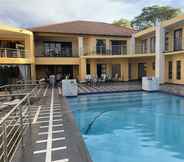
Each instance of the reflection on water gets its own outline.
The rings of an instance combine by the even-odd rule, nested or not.
[[[94,162],[101,162],[103,161],[108,162],[112,161],[121,162],[123,161],[128,162],[138,162],[139,159],[142,162],[153,162],[158,161],[177,162],[184,161],[184,98],[160,93],[130,92],[131,93],[126,93],[104,94],[80,96],[76,98],[70,98],[69,103],[85,141]],[[86,134],[86,129],[88,130]]]

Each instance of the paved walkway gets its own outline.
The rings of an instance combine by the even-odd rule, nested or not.
[[[184,96],[184,85],[169,84],[164,84],[160,86],[160,90],[163,92],[169,93],[177,95]]]
[[[61,95],[61,88],[53,88],[51,89],[47,87],[39,90],[40,96],[42,96],[40,101],[33,105],[31,109],[32,123],[32,130],[29,130],[27,135],[26,135],[24,140],[25,142],[23,150],[20,146],[17,152],[15,158],[14,156],[13,162],[71,162],[87,162],[91,161],[87,152],[79,131],[76,127],[74,121],[72,114],[68,110],[65,100]]]

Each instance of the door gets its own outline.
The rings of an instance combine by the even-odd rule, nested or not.
[[[100,78],[102,73],[102,65],[101,64],[97,64],[97,77]]]
[[[144,63],[139,63],[138,66],[138,80],[142,80],[142,77],[146,76],[145,65]]]
[[[71,65],[64,65],[62,68],[62,75],[65,79],[66,75],[67,77],[68,75],[71,80],[73,77],[73,66]]]

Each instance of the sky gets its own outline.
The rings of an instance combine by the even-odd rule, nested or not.
[[[12,25],[19,27],[30,27],[44,25],[52,23],[58,23],[68,21],[80,20],[99,21],[111,23],[115,20],[117,20],[121,18],[125,18],[130,20],[137,16],[141,13],[142,8],[153,5],[167,5],[180,8],[184,10],[184,0],[0,0],[0,23]]]

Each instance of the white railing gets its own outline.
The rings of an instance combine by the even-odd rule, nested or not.
[[[5,48],[0,48],[0,59],[1,57],[4,58],[24,58],[29,55],[29,51],[27,50],[19,49]]]

